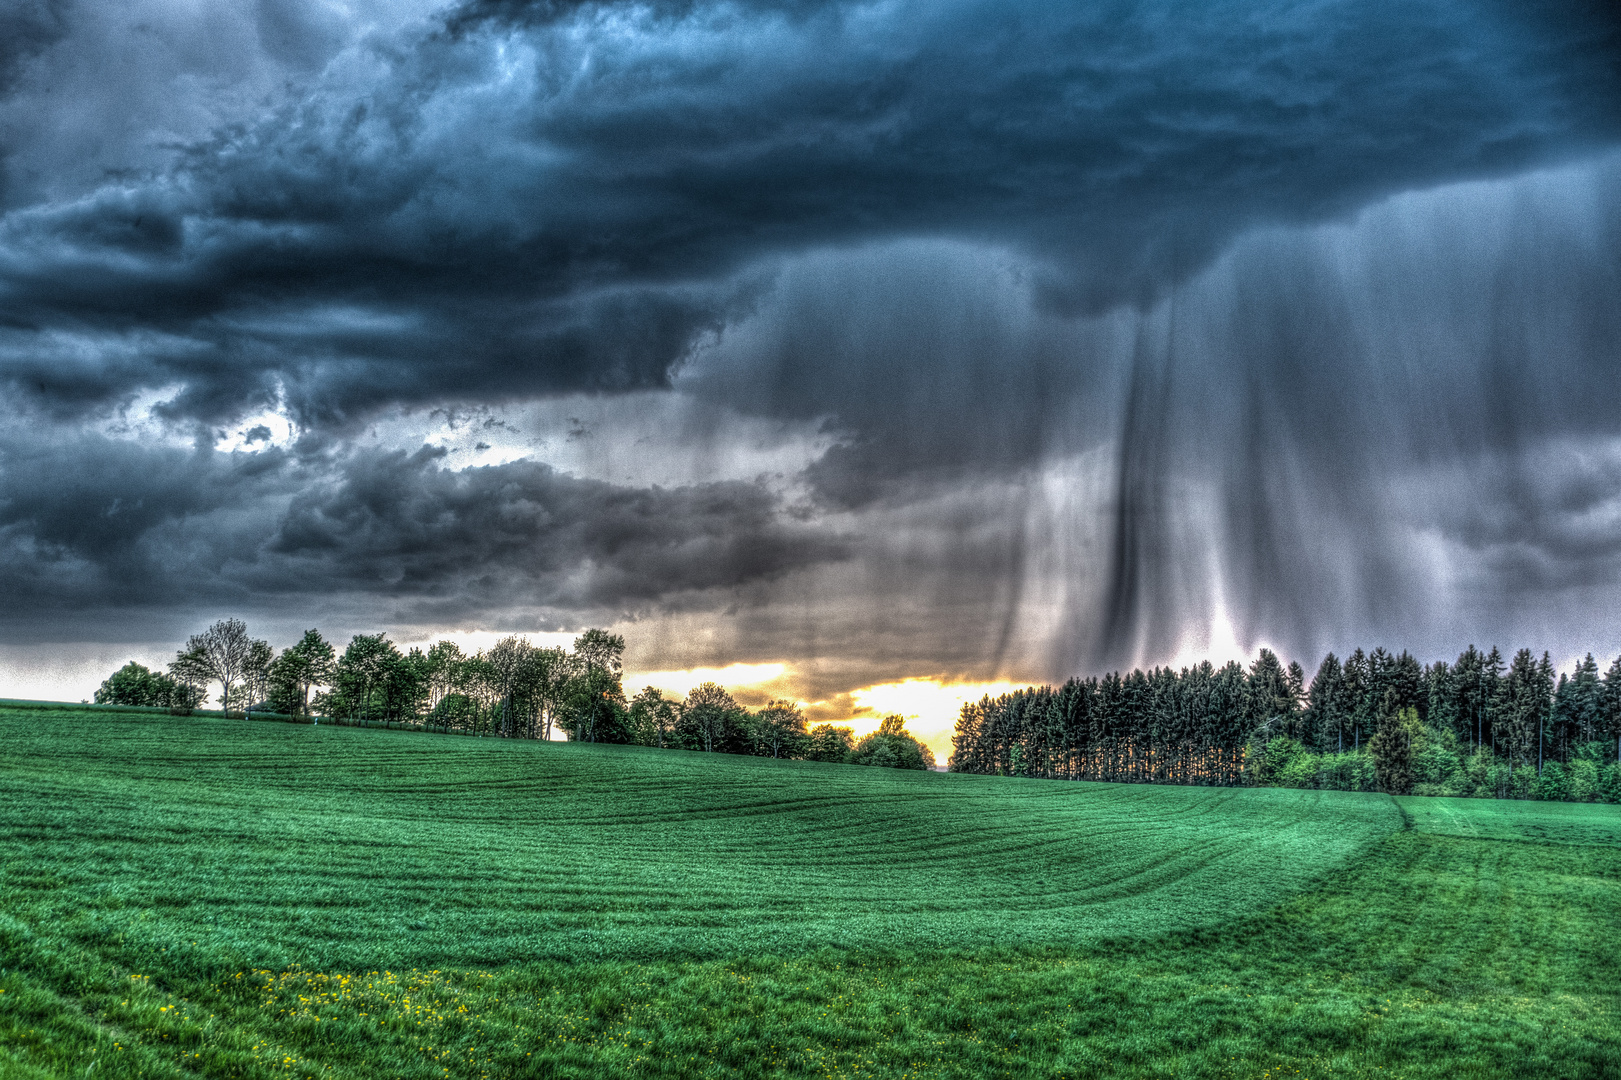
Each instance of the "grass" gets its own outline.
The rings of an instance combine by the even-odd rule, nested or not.
[[[119,941],[119,961],[142,969],[227,966],[424,967],[553,959],[710,957],[814,948],[1041,946],[1225,922],[1278,902],[1401,823],[1389,800],[1367,794],[1041,783],[987,783],[981,778],[649,750],[161,717],[0,717],[0,769],[11,810],[0,836],[33,866],[49,866],[48,885],[29,901],[53,924],[88,942]]]
[[[1349,793],[1101,785],[893,772],[614,748],[545,745],[233,721],[0,711],[0,1075],[375,1076],[1584,1076],[1621,1075],[1618,1029],[1621,887],[1616,808],[1557,805],[1558,843],[1544,805],[1390,798]]]
[[[1426,833],[1471,838],[1579,845],[1621,846],[1621,810],[1614,805],[1451,798],[1402,797],[1397,800],[1415,828]]]

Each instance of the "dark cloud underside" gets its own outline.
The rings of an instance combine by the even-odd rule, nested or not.
[[[542,627],[639,618],[668,661],[836,657],[856,668],[1048,675],[1173,655],[1222,618],[1242,645],[1265,640],[1306,652],[1385,632],[1443,651],[1464,636],[1603,633],[1593,610],[1616,595],[1621,323],[1621,38],[1612,5],[1582,2],[869,3],[471,3],[444,10],[402,1],[220,3],[194,19],[157,0],[121,6],[39,0],[0,14],[0,554],[5,635],[82,634],[88,618],[315,605],[343,620]],[[595,430],[572,418],[491,465],[451,454],[439,418],[489,410],[492,438],[515,438],[523,408],[572,394],[602,413]],[[611,456],[688,462],[656,485],[546,458],[591,437]],[[754,423],[818,448],[790,468],[746,434]]]
[[[92,403],[153,383],[184,382],[175,410],[217,420],[270,399],[279,384],[307,420],[346,417],[388,402],[659,385],[697,337],[730,319],[750,295],[746,269],[766,257],[822,245],[905,235],[951,236],[1018,247],[1037,261],[1042,296],[1069,311],[1155,297],[1247,225],[1332,216],[1402,187],[1503,172],[1609,141],[1621,129],[1613,21],[1588,4],[1428,4],[1037,5],[613,6],[490,7],[465,13],[453,34],[422,31],[354,46],[286,99],[175,152],[170,161],[70,197],[12,209],[1,237],[12,387],[53,401]],[[260,48],[287,53],[297,20],[259,31]],[[71,340],[77,362],[63,365],[57,336]]]

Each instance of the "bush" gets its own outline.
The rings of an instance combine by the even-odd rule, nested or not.
[[[1462,758],[1452,783],[1459,795],[1478,798],[1493,797],[1491,789],[1491,770],[1494,763],[1490,752],[1484,748],[1479,748]]]
[[[1331,790],[1354,790],[1351,772],[1351,753],[1329,753],[1323,756],[1319,774],[1319,787]]]
[[[1578,759],[1571,762],[1566,770],[1567,780],[1567,800],[1575,802],[1594,802],[1599,796],[1599,768],[1596,762],[1590,759]]]
[[[1598,787],[1598,796],[1603,802],[1611,804],[1621,803],[1621,763],[1613,763],[1601,769]]]
[[[1563,765],[1557,762],[1546,762],[1535,786],[1535,798],[1545,801],[1565,801],[1568,797],[1568,789],[1566,771]]]
[[[1614,745],[1607,740],[1598,740],[1576,745],[1572,751],[1572,761],[1590,761],[1601,768],[1614,757]]]
[[[1412,767],[1415,794],[1458,794],[1463,786],[1457,778],[1462,766],[1456,748],[1456,738],[1453,732],[1428,729],[1415,742]],[[1420,787],[1427,789],[1421,793]]]
[[[1350,790],[1370,792],[1378,790],[1376,763],[1370,754],[1363,752],[1353,755],[1353,774],[1356,786]]]
[[[1321,767],[1321,756],[1310,752],[1301,752],[1292,758],[1279,772],[1277,786],[1287,788],[1308,789],[1318,787],[1318,777]]]
[[[1374,761],[1365,751],[1348,751],[1340,753],[1324,754],[1319,760],[1317,783],[1319,787],[1330,790],[1357,791],[1373,791],[1378,789]]]
[[[1251,742],[1246,755],[1246,765],[1251,774],[1250,782],[1257,786],[1297,786],[1281,782],[1282,775],[1303,752],[1303,746],[1295,739],[1285,736],[1280,736],[1263,743]]]

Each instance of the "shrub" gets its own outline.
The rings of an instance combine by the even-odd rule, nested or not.
[[[1357,791],[1377,791],[1376,775],[1373,761],[1367,753],[1358,751],[1348,751],[1342,753],[1326,754],[1321,757],[1318,772],[1318,787],[1330,790]]]
[[[1493,797],[1491,771],[1494,762],[1489,751],[1482,747],[1463,757],[1455,774],[1453,785],[1461,796],[1480,798]]]
[[[1279,771],[1277,785],[1278,787],[1305,789],[1317,787],[1322,761],[1321,756],[1310,752],[1303,751],[1295,756]]]
[[[1535,798],[1545,801],[1565,801],[1568,797],[1568,789],[1566,771],[1563,765],[1557,762],[1546,762],[1535,785]]]
[[[1612,763],[1601,770],[1598,786],[1598,796],[1603,802],[1612,804],[1621,803],[1621,763]]]
[[[1364,752],[1353,754],[1352,768],[1355,786],[1349,790],[1369,792],[1378,791],[1377,775],[1375,763],[1370,754]]]
[[[1354,790],[1351,765],[1351,753],[1335,753],[1324,756],[1319,776],[1319,783],[1322,788],[1333,790]]]
[[[1613,757],[1613,744],[1606,740],[1598,740],[1579,744],[1574,747],[1571,755],[1573,761],[1590,761],[1601,767]]]
[[[1456,748],[1456,736],[1450,731],[1439,732],[1432,729],[1426,729],[1421,737],[1415,740],[1412,767],[1415,793],[1457,794],[1461,786],[1457,779],[1461,764]],[[1417,792],[1420,786],[1434,790],[1426,792]]]
[[[1294,739],[1286,736],[1280,736],[1258,745],[1252,743],[1247,758],[1247,765],[1251,772],[1251,782],[1258,786],[1285,786],[1289,787],[1310,786],[1283,782],[1282,775],[1304,752],[1302,745]]]
[[[1483,782],[1476,796],[1490,798],[1507,798],[1513,795],[1513,775],[1510,766],[1500,761],[1493,759],[1487,763]]]
[[[1597,799],[1599,790],[1599,769],[1597,763],[1590,759],[1580,758],[1571,762],[1566,770],[1567,782],[1566,800],[1577,802],[1592,802]]]

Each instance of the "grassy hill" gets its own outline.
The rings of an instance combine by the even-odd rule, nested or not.
[[[526,742],[228,720],[23,714],[5,718],[0,765],[12,807],[2,834],[51,870],[35,904],[92,937],[119,936],[131,964],[166,950],[170,968],[195,949],[198,964],[362,966],[508,963],[527,959],[647,958],[803,951],[817,946],[926,948],[1063,944],[1102,935],[1151,933],[1227,921],[1269,907],[1401,825],[1389,799],[1361,794],[1024,782],[621,747]]]
[[[683,1075],[1279,1075],[1584,1076],[1616,1064],[1621,812],[1608,808],[1415,799],[1347,793],[1101,785],[917,773],[612,747],[546,744],[205,718],[0,710],[0,1048],[0,1075],[358,1076]]]

